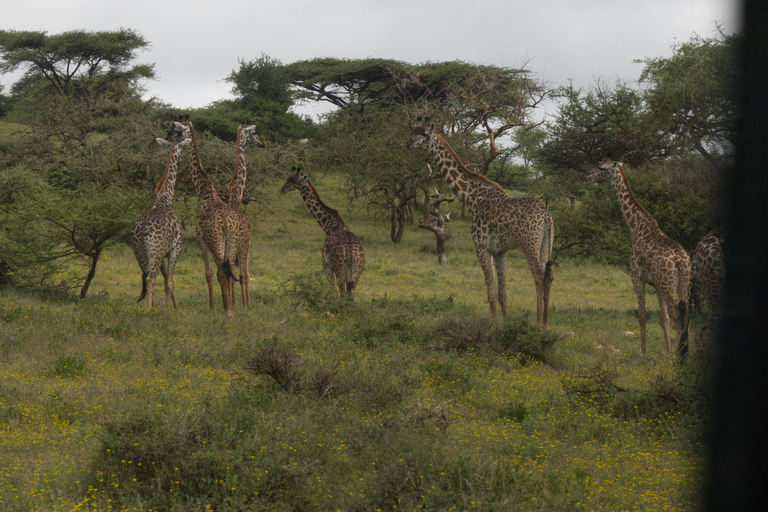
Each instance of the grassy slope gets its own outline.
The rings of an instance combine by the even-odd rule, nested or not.
[[[331,175],[315,183],[324,200],[342,211],[352,230],[363,238],[368,261],[352,306],[327,298],[319,271],[323,235],[296,193],[274,197],[273,211],[253,219],[252,306],[225,322],[217,293],[217,312],[209,312],[199,250],[188,232],[175,278],[179,310],[134,304],[140,290],[140,273],[129,247],[118,247],[104,258],[87,301],[47,300],[18,293],[0,295],[0,509],[9,510],[135,509],[192,510],[263,509],[286,510],[399,508],[542,510],[605,509],[681,510],[695,507],[704,453],[691,433],[700,430],[699,418],[670,398],[670,405],[656,412],[643,397],[662,394],[677,370],[664,353],[656,316],[649,321],[649,358],[640,359],[638,342],[621,331],[636,331],[635,300],[627,275],[619,269],[564,261],[555,268],[551,321],[555,333],[574,333],[556,344],[552,366],[485,351],[445,352],[435,327],[443,320],[485,318],[487,309],[481,271],[476,261],[466,219],[450,223],[449,265],[436,265],[433,234],[411,227],[398,247],[388,241],[388,223],[362,210],[347,211],[337,178]],[[271,379],[244,371],[243,364],[267,346],[300,356],[301,390],[285,391]],[[617,386],[628,391],[577,397],[566,394],[562,382],[605,359],[616,372]],[[520,253],[510,253],[508,267],[510,306],[515,315],[535,313],[534,285]],[[620,354],[597,349],[594,342],[612,345]]]

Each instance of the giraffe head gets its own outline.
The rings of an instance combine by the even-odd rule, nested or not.
[[[172,125],[168,132],[167,136],[164,140],[172,144],[178,143],[189,138],[189,127],[181,122],[176,121]]]
[[[610,157],[606,157],[592,169],[586,172],[582,177],[582,179],[599,183],[607,181],[613,174],[622,169],[623,165],[620,161],[613,161]]]
[[[165,139],[161,138],[156,138],[156,140],[160,145],[164,147],[172,150],[174,146],[180,149],[182,149],[191,143],[191,138],[186,138],[176,141],[169,141]]]
[[[238,130],[241,134],[243,146],[249,143],[253,143],[257,147],[264,148],[265,145],[258,135],[255,132],[255,125],[245,125],[241,124]]]
[[[286,182],[283,186],[280,191],[281,194],[284,194],[290,191],[298,189],[306,182],[308,178],[307,174],[301,171],[301,167],[293,167],[288,177]]]
[[[409,139],[406,144],[406,149],[417,148],[424,148],[428,147],[435,128],[434,122],[432,122],[430,117],[422,117],[417,117],[417,122],[412,131]]]

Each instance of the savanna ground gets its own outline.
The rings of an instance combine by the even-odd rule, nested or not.
[[[364,210],[347,210],[338,178],[330,175],[315,181],[322,198],[339,209],[366,246],[367,263],[353,304],[332,298],[319,268],[323,232],[309,216],[298,193],[275,197],[269,210],[253,216],[252,307],[238,306],[234,320],[224,320],[217,289],[217,311],[209,312],[201,258],[190,222],[176,271],[177,311],[162,304],[162,278],[156,283],[162,305],[151,310],[135,302],[140,290],[140,273],[129,246],[121,245],[107,253],[86,300],[4,291],[0,303],[0,509],[10,511],[53,510],[416,510],[692,510],[699,502],[706,451],[702,443],[706,409],[703,363],[695,353],[682,371],[667,354],[655,314],[649,320],[649,356],[640,357],[639,341],[623,331],[637,332],[636,300],[627,274],[620,268],[559,258],[552,290],[551,332],[536,329],[534,284],[519,252],[510,253],[508,266],[511,319],[497,326],[488,325],[484,284],[469,236],[468,222],[454,212],[447,265],[438,266],[433,235],[412,225],[398,247],[389,242],[389,222]],[[655,295],[650,288],[649,307],[656,313]],[[694,317],[694,331],[704,318]]]

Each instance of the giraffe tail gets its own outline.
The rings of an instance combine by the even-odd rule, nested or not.
[[[688,263],[678,262],[678,271],[679,275],[678,288],[678,296],[680,299],[677,306],[678,308],[681,334],[678,346],[678,352],[681,364],[689,353],[689,330],[692,305],[691,275],[690,260]]]
[[[137,300],[137,302],[141,302],[145,297],[147,292],[147,279],[148,272],[143,272],[142,275],[142,288],[141,293]]]
[[[228,276],[236,282],[240,281],[235,275],[233,271],[232,266],[228,258],[222,263],[222,267],[225,271]]]
[[[348,296],[352,294],[355,288],[355,282],[353,281],[348,281],[346,285],[347,293]]]
[[[233,236],[225,233],[225,238],[224,259],[222,263],[222,267],[228,276],[236,282],[240,282],[240,280],[235,276],[232,263],[239,265],[238,259],[234,249],[234,244],[235,242]]]
[[[544,283],[548,285],[552,282],[553,278],[552,271],[552,267],[553,263],[552,259],[552,255],[554,232],[553,220],[550,218],[545,220],[545,228],[541,243],[540,260],[544,270]]]
[[[687,304],[684,300],[679,301],[678,308],[680,314],[679,318],[681,323],[682,329],[680,340],[679,339],[678,351],[681,364],[686,359],[689,349],[689,335],[690,313],[690,298]]]

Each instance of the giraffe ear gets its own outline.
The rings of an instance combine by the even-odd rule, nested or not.
[[[187,146],[191,143],[191,139],[189,138],[185,138],[185,139],[178,143],[177,146],[181,148],[183,148]]]
[[[162,146],[167,148],[171,146],[172,144],[164,139],[162,138],[156,138],[155,140]]]

